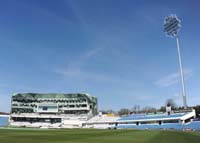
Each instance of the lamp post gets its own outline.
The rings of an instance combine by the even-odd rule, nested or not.
[[[164,26],[164,32],[165,32],[167,36],[169,36],[173,38],[176,38],[177,47],[178,51],[178,57],[179,61],[180,73],[181,80],[182,90],[183,104],[185,109],[187,108],[187,104],[185,90],[184,76],[183,71],[181,57],[181,53],[179,43],[178,31],[180,30],[181,24],[180,24],[181,22],[177,17],[176,15],[171,15],[165,18],[163,26]]]

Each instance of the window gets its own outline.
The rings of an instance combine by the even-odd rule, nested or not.
[[[49,110],[48,109],[48,107],[44,106],[42,109],[45,111]]]
[[[81,107],[88,107],[86,106],[88,105],[85,104],[81,105]]]

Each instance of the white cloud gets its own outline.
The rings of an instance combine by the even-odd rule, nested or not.
[[[99,52],[106,47],[96,47],[98,48],[93,48],[89,50],[84,54],[83,58],[87,59],[91,58],[97,54],[99,53],[97,52]]]
[[[76,60],[73,60],[68,63],[67,67],[63,67],[55,69],[54,72],[59,74],[65,77],[66,78],[81,79],[86,80],[104,81],[110,81],[115,80],[109,76],[101,74],[102,73],[96,73],[86,70],[85,70],[84,66],[96,56],[100,54],[100,52],[101,52],[107,48],[109,48],[109,46],[106,41],[103,45],[101,42],[102,41],[96,41],[98,42],[91,46],[93,48],[88,48],[88,50],[84,52],[81,56],[77,57]]]
[[[86,71],[83,71],[79,69],[65,69],[63,70],[56,70],[55,72],[65,77],[66,78],[80,79],[86,80],[101,81],[111,81],[112,79],[104,75],[94,73]]]
[[[163,77],[155,82],[155,84],[159,86],[166,87],[176,84],[180,82],[180,73],[178,72],[174,73],[172,73],[168,75]],[[187,70],[184,70],[184,76],[185,80],[186,80],[192,77],[193,73],[193,71],[189,69],[185,69]]]

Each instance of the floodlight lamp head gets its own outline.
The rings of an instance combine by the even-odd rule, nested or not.
[[[163,25],[164,27],[164,31],[167,36],[173,37],[177,37],[179,31],[181,27],[181,23],[180,25],[181,22],[177,17],[176,15],[172,14],[171,15],[165,18]]]

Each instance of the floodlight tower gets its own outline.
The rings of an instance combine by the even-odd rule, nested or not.
[[[187,104],[185,90],[184,76],[183,71],[181,57],[181,53],[179,43],[178,31],[180,30],[181,24],[180,24],[181,22],[177,17],[176,15],[171,15],[165,18],[163,26],[164,26],[164,31],[166,35],[172,37],[172,38],[176,38],[177,47],[178,51],[178,57],[179,61],[180,73],[181,80],[182,90],[183,104],[185,109],[187,108]]]

